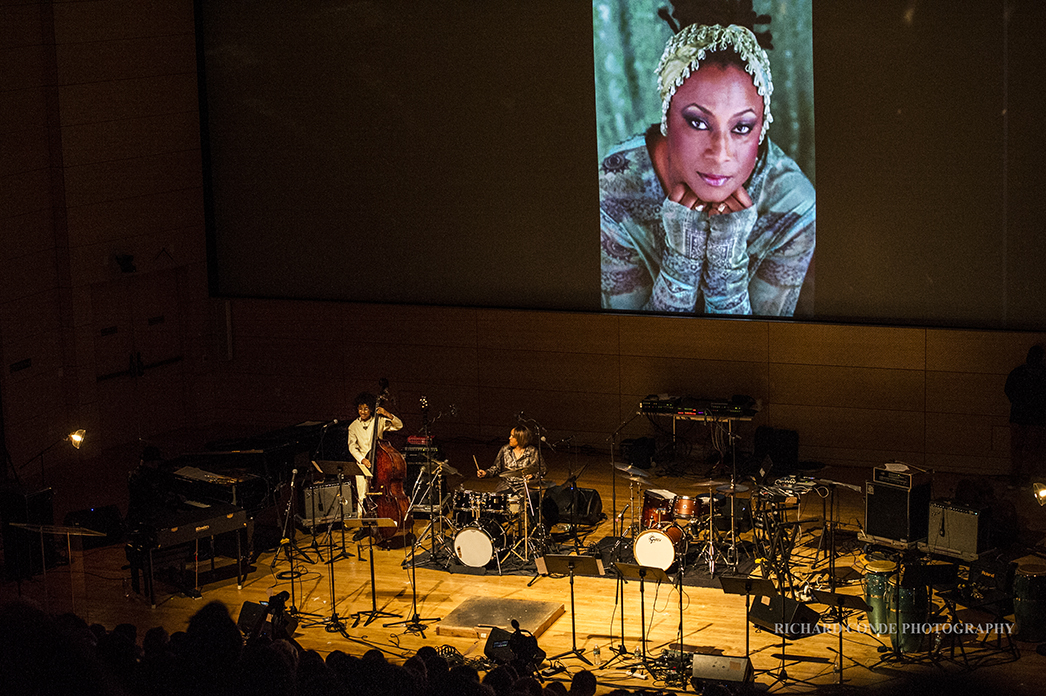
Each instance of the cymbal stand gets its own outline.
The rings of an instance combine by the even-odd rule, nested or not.
[[[447,550],[449,542],[444,532],[444,521],[443,509],[444,503],[443,488],[443,465],[447,463],[429,459],[422,471],[423,476],[427,467],[431,470],[432,463],[436,465],[435,472],[429,474],[430,478],[425,486],[424,491],[417,489],[409,507],[414,508],[418,500],[427,499],[429,503],[430,517],[429,522],[421,533],[416,538],[411,551],[412,556],[422,549],[427,537],[430,543],[429,558],[433,561],[438,560],[438,550]],[[434,501],[434,497],[439,500],[438,504]]]
[[[715,514],[715,490],[714,486],[709,486],[709,496],[708,527],[707,529],[708,537],[700,554],[699,558],[704,560],[708,565],[708,571],[710,576],[715,576],[716,563],[719,553],[715,545],[716,531],[714,526]]]
[[[622,422],[606,440],[610,444],[612,483],[612,536],[618,536],[618,528],[616,488],[616,475],[617,471],[614,459],[614,454],[616,449],[616,438],[619,433],[639,415],[638,411]],[[624,537],[624,531],[620,534]]]
[[[527,511],[531,506],[529,485],[526,477],[522,477],[521,511],[518,520],[518,524],[522,525],[522,536],[513,546],[509,552],[525,562],[529,562],[531,553],[530,542],[530,537],[529,520],[530,512]],[[523,550],[522,556],[518,550],[522,544]]]

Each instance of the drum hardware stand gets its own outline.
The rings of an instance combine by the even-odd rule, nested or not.
[[[589,556],[561,555],[545,555],[543,558],[547,574],[568,574],[570,581],[572,649],[549,658],[550,662],[568,656],[572,656],[593,667],[592,662],[584,656],[584,649],[578,649],[576,642],[576,630],[575,619],[576,615],[574,585],[575,570],[587,575],[606,575],[600,558]]]
[[[451,474],[459,473],[445,462],[428,459],[423,466],[422,473],[427,473],[431,477],[423,494],[420,490],[415,490],[415,499],[411,501],[411,509],[415,506],[416,501],[427,498],[429,502],[430,516],[429,523],[422,532],[415,540],[411,553],[413,564],[413,557],[422,546],[427,534],[430,541],[430,560],[439,561],[437,552],[441,549],[446,550],[449,542],[444,532],[444,526],[445,520],[443,512],[446,500],[443,494],[443,475],[445,467]],[[433,500],[434,496],[439,499],[438,512],[436,504]],[[435,471],[430,469],[435,464]]]
[[[788,676],[786,669],[785,664],[788,659],[786,652],[787,640],[787,636],[783,630],[781,636],[781,652],[780,656],[781,662],[779,670],[776,674],[771,670],[766,670],[766,673],[771,674],[774,678],[770,685],[770,688],[779,683],[790,682],[805,684],[809,686],[816,686],[812,683],[804,680]],[[787,622],[787,613],[786,596],[775,591],[765,595],[770,598],[772,604],[773,597],[780,597],[781,609],[781,625],[784,626]],[[772,589],[773,585],[772,581],[766,581]],[[746,615],[746,621],[750,620]]]
[[[659,583],[670,580],[663,569],[636,564],[615,563],[614,566],[623,578],[638,579],[640,584],[641,614],[641,642],[640,663],[626,666],[622,669],[633,669],[640,665],[649,672],[647,665],[645,613],[645,580],[649,578]]]
[[[845,607],[862,612],[870,612],[871,608],[860,596],[841,594],[817,590],[813,590],[812,594],[816,602],[834,607],[838,623],[838,663],[837,667],[838,675],[838,684],[842,685],[844,681],[843,672],[843,662],[844,658],[843,645],[843,629],[844,621],[843,608]],[[854,659],[855,664],[858,664]]]
[[[570,528],[571,532],[570,537],[573,539],[575,552],[580,553],[582,549],[582,545],[578,536],[578,493],[577,480],[588,465],[586,463],[577,474],[573,474],[568,478],[566,483],[570,484],[571,496],[571,516]]]
[[[617,467],[615,463],[614,458],[616,448],[616,436],[641,413],[637,412],[621,423],[605,441],[610,443],[610,459],[612,478],[612,508],[613,512],[612,523],[612,535],[618,537],[618,527],[616,489],[616,479]],[[623,530],[620,536],[625,536]],[[634,501],[630,501],[630,505]]]
[[[400,615],[378,610],[376,600],[376,590],[374,558],[373,550],[374,544],[374,536],[372,533],[369,537],[369,555],[372,609],[368,611],[360,611],[351,615],[354,619],[352,626],[354,628],[359,625],[361,618],[368,617],[364,625],[368,625],[378,617],[398,618]],[[365,527],[388,528],[397,526],[396,521],[389,518],[357,518],[346,521],[346,525],[351,528],[357,529]]]

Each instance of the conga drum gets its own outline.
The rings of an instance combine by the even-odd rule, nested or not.
[[[902,652],[916,652],[924,649],[926,634],[923,627],[927,622],[929,606],[928,589],[925,585],[906,586],[902,581],[898,589],[898,577],[895,573],[888,580],[886,591],[886,604],[888,612],[891,641],[892,646]]]
[[[864,598],[870,609],[867,616],[870,631],[878,635],[889,633],[889,614],[887,609],[886,594],[889,579],[896,571],[896,563],[888,560],[870,560],[865,563],[864,583]]]
[[[1030,642],[1041,642],[1046,640],[1046,565],[1028,563],[1019,565],[1014,575],[1013,586],[1013,603],[1015,623],[1015,636],[1018,640]]]

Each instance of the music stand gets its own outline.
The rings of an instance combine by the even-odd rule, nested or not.
[[[774,596],[778,594],[772,580],[740,576],[719,576],[720,584],[725,594],[745,595],[745,620],[746,630],[745,655],[748,659],[750,652],[750,622],[748,618],[750,607],[750,597],[755,596]]]
[[[592,556],[564,555],[550,555],[541,556],[547,575],[556,574],[568,574],[570,579],[571,619],[572,649],[554,656],[549,660],[554,660],[571,655],[591,666],[594,664],[583,655],[584,650],[577,647],[576,640],[574,580],[575,570],[587,575],[605,576],[601,558]]]
[[[839,624],[839,677],[838,682],[841,686],[843,682],[843,607],[863,612],[872,612],[871,608],[860,596],[844,594],[820,590],[811,590],[815,602],[835,607]]]
[[[641,658],[644,668],[646,667],[646,641],[644,588],[646,579],[649,578],[659,583],[669,581],[669,576],[662,569],[650,566],[645,566],[638,564],[615,562],[614,566],[622,577],[639,580],[640,586],[641,610]]]
[[[364,625],[368,625],[379,616],[397,618],[402,615],[377,610],[376,600],[376,587],[373,548],[374,539],[372,534],[369,538],[369,555],[372,607],[371,611],[362,611],[351,614],[354,619],[353,628],[358,625],[362,617],[367,616],[367,620]],[[396,521],[389,518],[358,518],[348,520],[344,523],[351,528],[372,527],[382,528],[397,527]]]
[[[29,532],[37,532],[40,536],[41,558],[44,591],[45,607],[49,607],[49,597],[47,589],[47,546],[44,541],[44,534],[65,535],[67,542],[67,555],[70,572],[70,587],[71,611],[78,614],[77,601],[77,589],[81,590],[82,595],[86,600],[86,587],[82,543],[82,537],[86,536],[101,537],[107,536],[105,533],[77,526],[59,526],[47,524],[40,524],[13,522],[9,526],[23,529]],[[89,616],[84,612],[82,617],[86,620]],[[74,546],[73,537],[77,540]]]

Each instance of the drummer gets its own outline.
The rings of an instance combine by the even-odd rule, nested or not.
[[[524,481],[543,478],[546,470],[544,461],[538,448],[531,444],[534,438],[530,429],[524,425],[517,425],[510,433],[508,443],[499,450],[494,465],[487,469],[477,471],[477,477],[482,478],[501,475],[503,481],[498,490],[505,490],[510,488],[519,493],[523,491]]]

